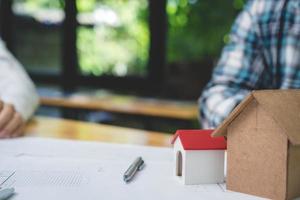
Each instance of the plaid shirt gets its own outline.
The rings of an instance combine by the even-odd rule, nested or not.
[[[220,124],[229,114],[244,98],[251,90],[268,89],[277,89],[300,88],[300,0],[250,0],[245,6],[243,11],[238,16],[232,28],[230,36],[230,41],[224,48],[220,59],[213,73],[212,78],[204,90],[199,100],[201,115],[201,121],[203,128],[214,128]]]

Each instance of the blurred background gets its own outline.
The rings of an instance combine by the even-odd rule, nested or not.
[[[110,94],[128,97],[139,97],[152,100],[164,100],[164,102],[175,102],[178,107],[188,104],[196,105],[203,88],[210,78],[213,67],[216,63],[223,47],[228,40],[229,31],[235,17],[243,7],[246,0],[101,0],[0,0],[0,32],[9,49],[23,65],[37,86],[41,96],[50,97],[69,97],[70,95],[83,94],[101,97]],[[100,112],[96,110],[82,108],[74,109],[42,103],[42,107],[38,111],[39,115],[63,117],[133,127],[170,132],[179,128],[199,128],[198,120],[176,120],[165,117],[142,116],[113,112]]]

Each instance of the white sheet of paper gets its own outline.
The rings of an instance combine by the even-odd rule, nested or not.
[[[2,140],[0,142],[0,187],[15,187],[16,191],[16,195],[11,199],[16,200],[45,200],[60,199],[65,200],[70,199],[74,200],[85,199],[93,200],[94,199],[136,199],[151,200],[155,199],[178,200],[187,199],[191,200],[195,199],[199,200],[203,199],[260,199],[249,195],[226,191],[224,184],[219,184],[186,186],[182,185],[176,178],[173,173],[172,149],[140,146],[112,144],[93,142],[88,142],[35,138],[20,138],[22,139]],[[137,174],[131,182],[127,184],[122,181],[123,173],[137,156],[142,156],[146,164],[145,168]],[[5,180],[3,184],[1,180]]]

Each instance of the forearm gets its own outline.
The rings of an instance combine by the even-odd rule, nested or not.
[[[261,44],[257,33],[259,28],[257,25],[257,11],[259,8],[258,1],[249,1],[243,12],[240,13],[233,26],[230,36],[230,41],[224,48],[220,59],[216,67],[213,72],[212,79],[204,90],[199,101],[201,121],[203,128],[216,128],[230,113],[244,98],[250,91],[255,89],[260,88],[261,77],[264,75],[264,63],[261,55],[263,55]]]
[[[15,110],[21,114],[22,118],[26,121],[32,116],[34,112],[37,108],[39,103],[39,98],[36,92],[34,87],[28,84],[25,85],[11,86],[6,88],[4,92],[1,92],[1,98],[0,98],[3,102],[8,103],[13,105]]]
[[[238,88],[231,88],[225,85],[217,85],[213,86],[207,86],[210,88],[206,89],[199,100],[200,118],[201,123],[203,128],[216,128],[230,113],[247,95],[250,91],[250,90]]]
[[[12,104],[17,112],[19,112],[24,120],[28,120],[38,106],[39,100],[35,87],[33,83],[28,76],[22,67],[18,62],[6,49],[0,40],[0,72],[1,70],[0,77],[0,100],[6,103]]]

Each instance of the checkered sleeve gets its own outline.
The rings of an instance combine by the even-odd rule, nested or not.
[[[232,27],[230,35],[230,41],[224,48],[220,59],[213,72],[212,79],[205,88],[199,100],[199,104],[202,128],[214,128],[218,126],[251,90],[255,89],[258,86],[260,78],[263,72],[263,64],[261,56],[256,28],[257,24],[255,19],[257,16],[255,12],[258,6],[260,9],[262,5],[258,5],[255,3],[260,1],[250,1],[239,15]]]

